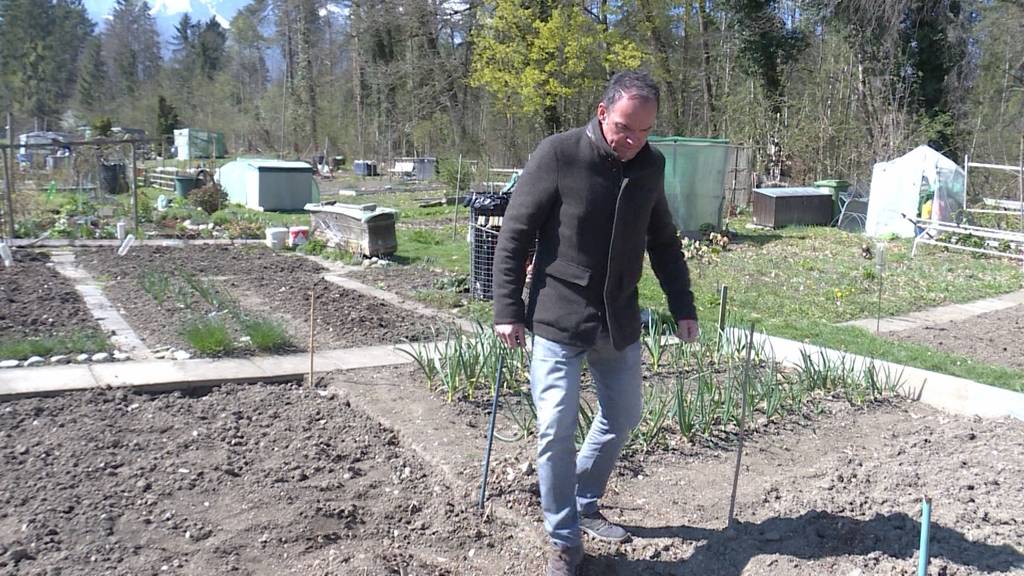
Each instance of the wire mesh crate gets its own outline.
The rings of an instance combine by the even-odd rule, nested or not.
[[[508,194],[487,194],[475,193],[466,200],[470,210],[470,273],[469,280],[471,297],[480,300],[493,300],[493,271],[494,257],[503,218],[508,202]]]

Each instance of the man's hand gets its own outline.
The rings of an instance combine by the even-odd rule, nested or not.
[[[685,342],[691,343],[697,340],[699,333],[699,328],[697,320],[679,320],[677,323],[677,328],[676,337],[682,341]]]
[[[511,348],[517,348],[525,345],[526,341],[525,326],[521,323],[515,323],[511,324],[495,324],[495,332],[499,340],[507,346]]]

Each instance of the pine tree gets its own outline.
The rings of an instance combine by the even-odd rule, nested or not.
[[[181,122],[175,107],[167,101],[163,95],[158,95],[157,126],[158,134],[162,136],[169,136],[173,134],[173,131],[181,126]]]
[[[78,103],[87,112],[98,112],[105,108],[101,105],[110,97],[108,90],[108,78],[106,64],[102,52],[102,43],[98,37],[92,37],[86,47],[78,78]]]

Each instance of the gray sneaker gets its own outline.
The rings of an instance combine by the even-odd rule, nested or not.
[[[598,511],[590,514],[580,514],[580,527],[582,531],[599,540],[616,543],[626,541],[629,537],[628,532],[621,527],[609,521]]]
[[[572,548],[553,548],[549,558],[546,575],[548,576],[576,576],[584,554],[582,545]]]

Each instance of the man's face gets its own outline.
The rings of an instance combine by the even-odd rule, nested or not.
[[[657,106],[654,101],[635,97],[629,94],[625,94],[609,108],[603,102],[599,103],[597,112],[604,138],[622,162],[632,160],[643,147],[654,124],[657,113]]]

